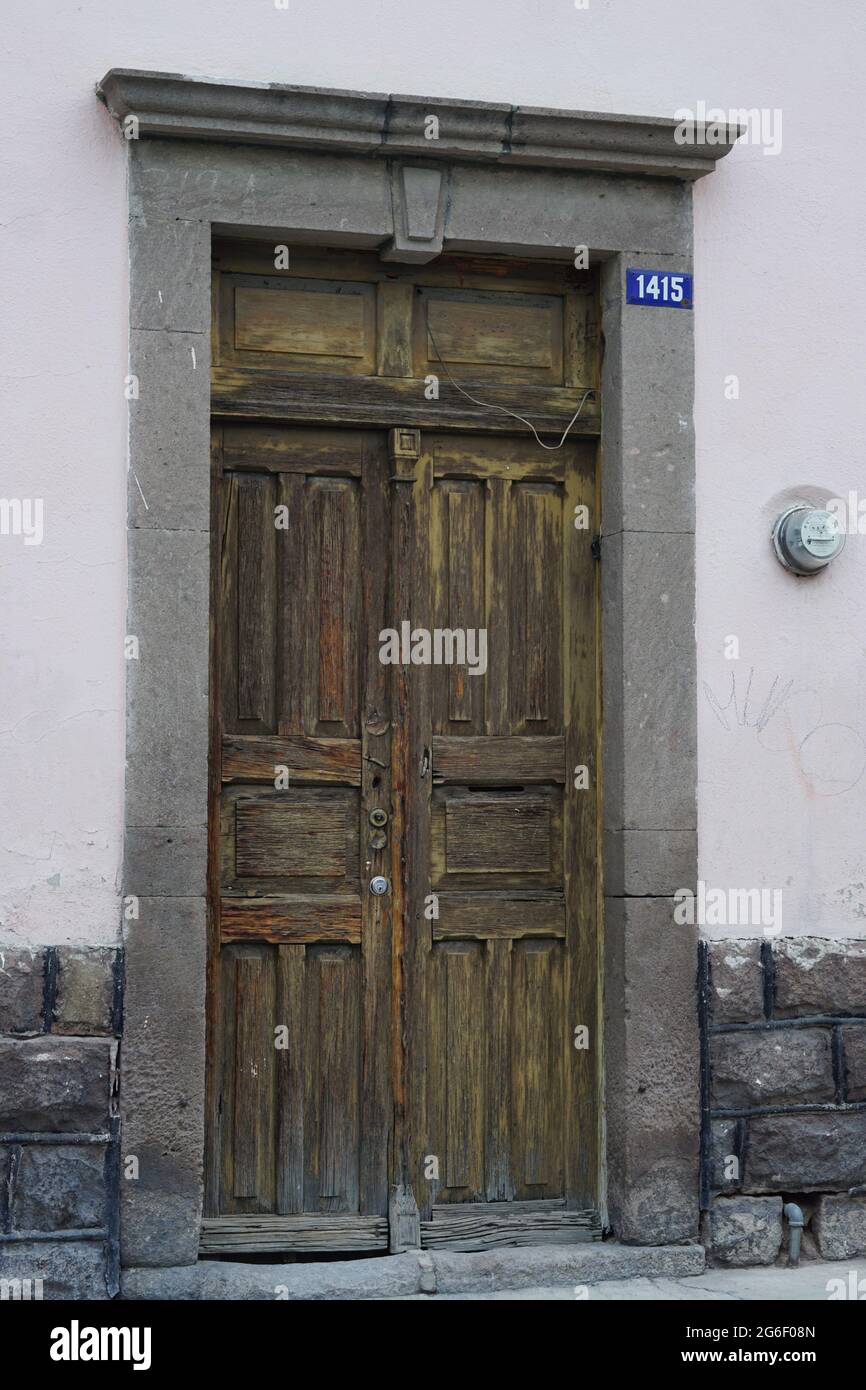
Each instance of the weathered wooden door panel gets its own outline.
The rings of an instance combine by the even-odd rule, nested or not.
[[[595,508],[595,442],[599,419],[597,342],[594,277],[568,267],[448,256],[421,268],[381,262],[377,254],[297,247],[283,270],[268,242],[216,245],[213,348],[214,474],[210,843],[209,1105],[203,1249],[209,1252],[399,1249],[404,1242],[456,1249],[584,1238],[597,1232],[599,1090],[596,762],[596,571],[587,530],[574,526],[575,507]],[[566,447],[547,451],[503,413],[465,401],[453,382],[476,383],[471,394],[532,416],[548,432],[585,401]],[[382,662],[380,633],[406,624],[434,641],[432,661]],[[385,895],[369,892],[374,875],[389,880]]]
[[[220,698],[217,749],[221,791],[214,811],[215,877],[210,1160],[205,1251],[373,1249],[388,1245],[388,1212],[417,1210],[423,1243],[453,1249],[542,1240],[567,1241],[596,1235],[597,1127],[596,571],[586,530],[575,528],[576,508],[595,504],[594,449],[580,442],[547,454],[532,441],[397,431],[290,430],[237,425],[217,431],[221,566],[215,601]],[[381,633],[406,624],[431,634],[430,660],[382,663]],[[377,872],[390,879],[390,893],[374,897],[368,885]],[[589,1048],[574,1046],[579,1029],[588,1029]],[[371,824],[371,810],[387,814],[385,828]]]
[[[409,763],[403,828],[413,857],[407,876],[416,902],[404,908],[408,989],[417,1018],[407,1020],[408,1123],[414,1126],[414,1182],[425,1242],[467,1249],[512,1238],[572,1239],[593,1229],[597,1194],[597,1079],[596,614],[596,570],[586,529],[575,525],[578,507],[595,505],[594,450],[579,443],[546,453],[530,440],[489,440],[419,433],[411,524],[430,533],[417,537],[413,564],[427,566],[417,585],[430,629],[485,630],[486,661],[411,667],[406,739],[432,751],[432,787]],[[419,911],[419,894],[432,894],[432,914]]]
[[[214,599],[220,712],[213,756],[220,762],[220,804],[212,809],[219,844],[212,947],[219,960],[212,981],[210,1151],[204,1249],[375,1249],[387,1245],[388,1157],[391,1117],[389,1046],[390,917],[365,887],[385,863],[382,850],[371,847],[370,810],[390,803],[388,687],[377,653],[389,577],[387,461],[384,436],[355,431],[287,432],[238,426],[216,432],[221,563]]]

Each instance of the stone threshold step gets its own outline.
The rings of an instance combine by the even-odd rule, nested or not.
[[[608,1242],[567,1246],[529,1246],[474,1253],[463,1253],[421,1250],[386,1257],[303,1264],[256,1264],[202,1259],[195,1265],[158,1268],[132,1267],[122,1273],[121,1298],[128,1300],[320,1300],[327,1301],[400,1298],[417,1294],[470,1294],[558,1285],[589,1285],[603,1281],[644,1277],[680,1278],[704,1272],[705,1254],[703,1246],[629,1246]]]

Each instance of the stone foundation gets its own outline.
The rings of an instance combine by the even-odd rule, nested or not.
[[[804,1250],[830,1260],[866,1255],[866,941],[817,938],[784,938],[774,942],[733,939],[701,944],[700,1003],[703,1046],[702,1203],[705,1213],[703,1235],[712,1261],[728,1264],[773,1263],[783,1246],[782,1200],[798,1202],[806,1216]]]
[[[118,1196],[119,1124],[115,1112],[118,1042],[121,1029],[122,953],[114,949],[57,947],[35,950],[0,948],[0,1298],[26,1297],[102,1299],[116,1295],[119,1285]]]
[[[769,1265],[785,1257],[786,1236],[783,1202],[795,1200],[805,1213],[803,1253],[832,1261],[866,1256],[866,942],[790,937],[773,943],[733,940],[701,944],[698,976],[703,1066],[701,1193],[703,1242],[713,1263],[729,1266]],[[0,948],[0,1297],[108,1298],[119,1290],[120,1123],[116,1112],[124,953],[113,949],[57,948],[34,950]]]

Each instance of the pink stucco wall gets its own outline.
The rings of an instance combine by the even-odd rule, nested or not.
[[[785,933],[866,933],[866,659],[866,537],[852,536],[834,569],[815,581],[794,581],[776,565],[766,539],[778,503],[806,487],[841,494],[866,487],[862,440],[866,284],[862,271],[863,186],[858,155],[865,9],[857,0],[818,6],[808,0],[591,0],[585,10],[568,0],[368,0],[287,0],[146,0],[137,6],[94,0],[43,7],[7,0],[4,17],[5,79],[0,90],[0,138],[4,193],[0,237],[5,325],[0,378],[4,423],[0,496],[44,498],[46,536],[39,547],[0,535],[0,943],[111,941],[117,936],[123,784],[127,281],[125,148],[92,92],[95,81],[112,65],[195,74],[670,116],[697,103],[781,111],[782,149],[775,156],[743,144],[696,191],[696,269],[699,678],[725,707],[735,681],[737,703],[720,716],[700,686],[700,875],[709,885],[782,888]],[[739,638],[739,660],[725,658],[725,639]],[[738,377],[739,399],[725,398],[726,377]]]

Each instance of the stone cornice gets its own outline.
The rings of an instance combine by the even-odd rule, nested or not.
[[[716,161],[728,152],[741,130],[728,126],[723,141],[708,143],[702,125],[692,126],[690,143],[677,142],[678,123],[670,119],[511,106],[503,104],[209,79],[127,69],[111,69],[96,88],[115,120],[136,117],[138,138],[165,137],[429,160],[476,161],[510,166],[555,168],[694,180],[712,171]],[[425,137],[425,123],[431,115],[438,120],[438,139]]]

